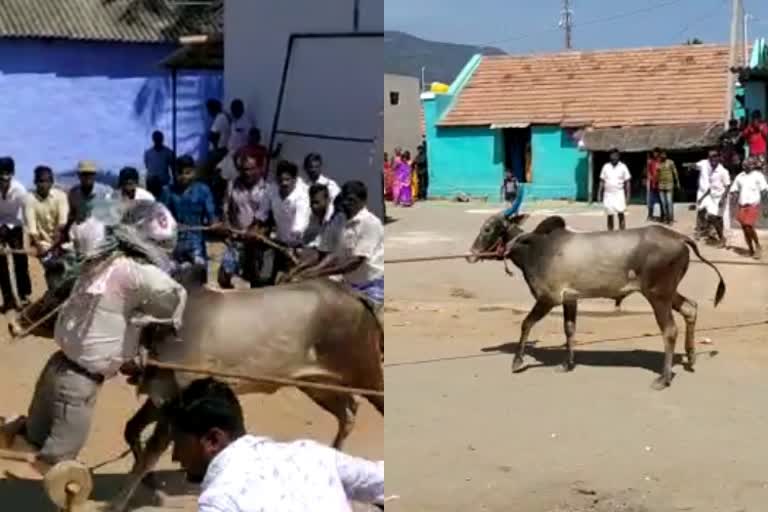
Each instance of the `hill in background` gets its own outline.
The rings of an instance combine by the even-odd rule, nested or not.
[[[384,65],[385,73],[405,75],[420,78],[422,65],[425,67],[425,80],[428,84],[435,81],[450,84],[468,61],[475,54],[480,53],[486,55],[502,55],[507,53],[497,48],[430,41],[419,38],[406,33],[395,31],[386,31],[384,43]]]

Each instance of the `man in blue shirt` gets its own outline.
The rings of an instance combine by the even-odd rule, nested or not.
[[[174,156],[173,151],[164,144],[164,137],[161,131],[156,131],[152,133],[153,146],[146,150],[144,154],[144,162],[147,173],[146,180],[146,189],[156,197],[161,195],[163,187],[170,184],[171,180],[171,174],[173,170]]]
[[[210,189],[206,184],[196,180],[196,172],[194,160],[186,155],[179,158],[176,164],[176,172],[174,184],[165,186],[159,200],[168,208],[180,226],[177,244],[173,254],[175,261],[182,264],[189,264],[205,269],[207,274],[207,266],[208,258],[204,233],[201,227],[205,226],[210,230],[216,229],[220,224],[215,212],[214,200]]]

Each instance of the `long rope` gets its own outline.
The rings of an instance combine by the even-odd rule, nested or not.
[[[188,373],[194,373],[208,376],[230,378],[254,382],[264,382],[310,389],[315,389],[353,395],[384,397],[384,392],[370,389],[350,387],[330,384],[312,382],[304,380],[295,379],[271,376],[256,376],[211,370],[206,368],[196,367],[171,363],[161,362],[150,358],[145,361],[145,365],[163,369]]]
[[[482,359],[496,357],[508,356],[509,354],[504,351],[498,350],[493,352],[469,354],[452,356],[446,356],[435,358],[395,362],[384,364],[385,368],[426,365],[444,362],[465,360],[472,359]],[[726,324],[718,325],[696,329],[696,333],[716,331],[731,329],[740,329],[759,326],[760,325],[768,324],[768,319],[734,324]],[[659,336],[659,334],[650,334],[644,333],[639,335],[632,335],[613,338],[593,340],[575,343],[575,349],[582,346],[641,339]],[[543,346],[541,350],[552,350],[562,347],[562,345]],[[535,345],[529,341],[526,345]]]
[[[226,228],[228,233],[257,239],[266,245],[286,255],[294,264],[298,264],[298,260],[290,249],[282,245],[275,242],[268,237],[256,232],[249,232],[242,230],[237,230],[230,228]],[[210,226],[183,226],[179,226],[179,231],[214,231]]]
[[[466,253],[450,255],[429,256],[421,257],[398,258],[385,260],[385,264],[392,264],[411,263],[437,261],[444,260],[465,259],[471,257],[488,258],[497,254],[492,252],[490,253]],[[709,260],[712,264],[723,265],[750,266],[768,266],[768,262],[754,261],[722,260]],[[691,263],[700,264],[705,263],[697,260],[691,260]]]

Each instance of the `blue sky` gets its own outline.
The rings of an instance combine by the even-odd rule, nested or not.
[[[562,50],[564,43],[563,32],[556,27],[560,17],[561,0],[385,0],[385,26],[387,30],[400,30],[427,39],[456,43],[485,44],[499,47],[511,53],[523,53]],[[574,49],[591,49],[669,45],[682,43],[688,38],[697,37],[706,42],[728,43],[730,26],[730,0],[571,0],[575,4],[573,42]],[[760,36],[768,38],[768,0],[744,0],[745,11],[754,16],[749,25],[749,37]]]

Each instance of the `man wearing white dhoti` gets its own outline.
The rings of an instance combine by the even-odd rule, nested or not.
[[[697,197],[699,216],[702,220],[700,230],[697,235],[708,234],[712,226],[716,230],[719,246],[724,247],[726,242],[723,219],[726,202],[728,198],[727,192],[731,183],[729,171],[720,163],[720,154],[716,148],[709,151],[708,158],[697,163],[697,167],[700,173],[699,186]]]
[[[601,171],[598,195],[602,202],[607,214],[607,227],[610,231],[614,230],[614,215],[618,216],[620,230],[626,229],[625,214],[627,203],[627,199],[630,195],[630,184],[631,176],[627,166],[620,159],[620,153],[617,148],[610,151],[610,161],[604,165]]]

